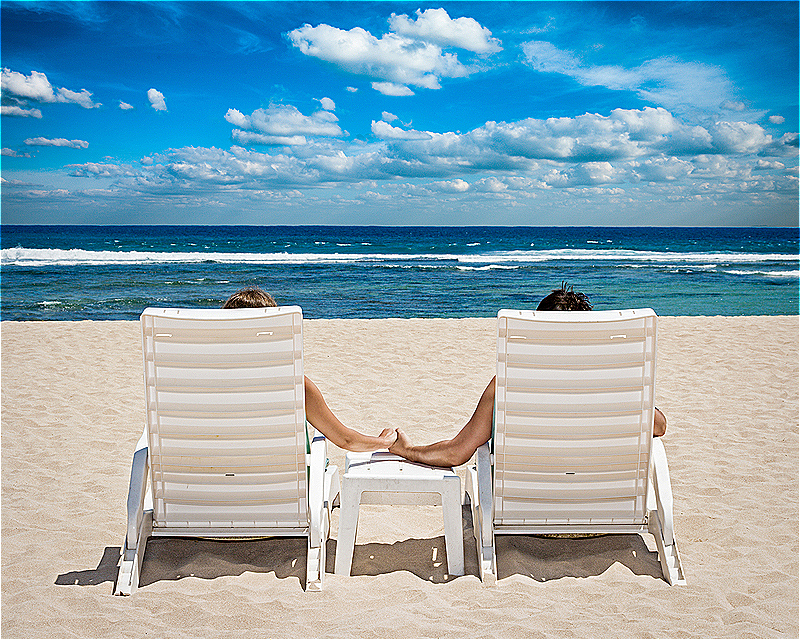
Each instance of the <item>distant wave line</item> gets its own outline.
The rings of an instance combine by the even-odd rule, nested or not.
[[[756,276],[760,276],[769,278],[786,279],[800,279],[800,271],[757,271],[735,270],[724,270],[723,273],[733,275]]]
[[[708,265],[761,263],[766,262],[797,263],[799,256],[792,254],[727,253],[713,252],[665,252],[610,249],[560,249],[486,252],[473,254],[442,253],[438,254],[364,253],[259,253],[127,251],[94,251],[82,249],[37,249],[18,247],[0,251],[0,265],[8,266],[95,265],[136,265],[166,263],[200,263],[207,262],[233,264],[337,264],[403,262],[454,262],[471,267],[458,267],[468,271],[477,268],[499,268],[512,265],[516,266],[554,261],[609,261],[651,263],[683,263]]]
[[[2,250],[0,257],[0,265],[35,266],[58,265],[87,265],[181,263],[199,263],[208,262],[238,264],[294,264],[312,263],[321,264],[361,262],[365,261],[454,259],[454,256],[392,254],[332,253],[260,253],[192,252],[92,251],[80,249],[63,250],[59,249],[42,249],[15,248]]]
[[[798,262],[798,256],[794,254],[726,253],[714,252],[685,252],[608,249],[550,249],[552,250],[499,252],[492,254],[468,255],[459,255],[455,258],[460,262],[485,262],[490,260],[494,262],[536,262],[556,260],[577,260],[632,261],[673,263],[677,262],[698,263],[744,263],[767,262]]]

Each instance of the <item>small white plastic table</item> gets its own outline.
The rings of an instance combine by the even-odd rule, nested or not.
[[[448,573],[452,576],[464,575],[463,537],[461,518],[461,483],[459,477],[452,468],[433,467],[410,462],[387,451],[371,452],[350,452],[346,454],[345,470],[342,480],[340,515],[335,566],[335,574],[350,575],[360,508],[360,504],[385,504],[402,505],[407,504],[442,505],[443,513]]]

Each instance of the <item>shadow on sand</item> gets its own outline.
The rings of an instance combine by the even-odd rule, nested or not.
[[[153,537],[148,542],[140,579],[140,588],[165,580],[178,580],[190,576],[209,580],[224,576],[237,576],[246,572],[275,573],[277,578],[296,578],[301,586],[305,583],[306,543],[305,538],[267,538],[251,540],[231,540]],[[542,582],[568,577],[587,577],[600,575],[615,563],[623,564],[634,574],[663,578],[657,552],[649,550],[641,535],[627,534],[576,538],[533,536],[498,536],[496,540],[498,580],[516,574]],[[355,544],[351,575],[378,575],[407,571],[428,582],[445,583],[455,579],[448,574],[444,536],[424,539],[409,539],[393,543]],[[121,547],[106,547],[97,568],[65,573],[58,576],[54,584],[85,586],[116,582]],[[478,575],[477,554],[473,534],[471,512],[467,505],[462,512],[465,570],[467,575]],[[326,573],[334,573],[336,540],[327,541]]]

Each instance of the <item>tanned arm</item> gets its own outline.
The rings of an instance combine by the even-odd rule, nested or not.
[[[473,415],[467,423],[454,438],[422,446],[412,445],[406,434],[401,430],[397,430],[397,440],[388,450],[412,461],[435,466],[447,467],[456,466],[466,463],[472,456],[477,448],[489,440],[491,436],[495,394],[495,379],[493,378],[483,393]]]
[[[311,380],[305,377],[305,393],[306,415],[309,422],[331,442],[340,448],[352,451],[371,451],[388,448],[395,442],[397,435],[394,429],[384,429],[379,436],[368,436],[348,427],[341,423],[328,406],[320,390]]]

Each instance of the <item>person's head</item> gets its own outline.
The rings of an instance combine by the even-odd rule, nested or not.
[[[590,311],[594,308],[589,302],[588,297],[582,293],[573,291],[573,286],[562,283],[561,288],[554,290],[539,303],[537,310],[542,311]]]
[[[271,295],[267,293],[258,287],[251,286],[243,288],[231,295],[222,308],[225,309],[251,308],[276,307],[277,304]]]

